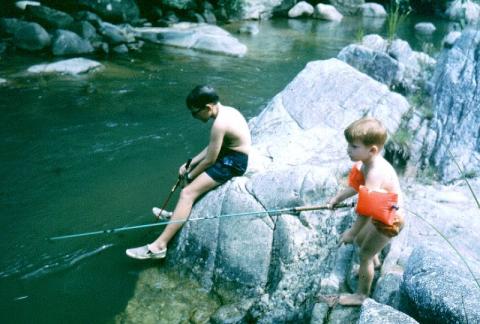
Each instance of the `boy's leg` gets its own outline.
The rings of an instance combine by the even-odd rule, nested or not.
[[[191,211],[193,204],[198,197],[207,192],[220,185],[204,172],[203,172],[184,188],[182,190],[171,219],[173,221],[187,219]],[[168,224],[162,233],[150,246],[151,249],[156,250],[162,250],[166,248],[168,243],[183,225],[183,223],[176,223],[174,224]]]
[[[359,256],[360,260],[359,279],[357,293],[353,294],[340,295],[339,303],[343,305],[361,305],[364,299],[369,295],[374,275],[374,258],[385,246],[389,242],[390,238],[378,232],[374,226],[369,222],[366,226],[368,230],[360,248],[360,254]]]

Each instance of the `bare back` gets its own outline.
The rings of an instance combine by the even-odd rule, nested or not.
[[[221,147],[223,149],[229,149],[247,154],[249,153],[251,144],[251,137],[248,125],[242,114],[236,109],[231,107],[219,105],[219,110],[212,127],[212,133],[216,132],[216,130],[221,129],[223,134],[223,139]]]

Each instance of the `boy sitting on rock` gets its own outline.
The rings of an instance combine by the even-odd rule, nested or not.
[[[180,229],[185,221],[189,216],[194,202],[205,193],[235,177],[243,175],[246,170],[248,162],[248,156],[251,144],[251,137],[248,125],[242,114],[235,108],[222,105],[216,90],[206,84],[194,88],[187,97],[186,101],[188,109],[193,117],[205,123],[213,119],[210,134],[210,140],[208,146],[193,158],[190,165],[184,164],[179,168],[179,176],[186,179],[189,183],[181,192],[177,204],[173,213],[166,213],[157,207],[153,209],[154,214],[160,219],[171,216],[172,223],[168,224],[160,236],[153,243],[135,248],[127,249],[126,253],[129,257],[142,260],[147,259],[160,259],[166,257],[168,243]]]
[[[387,131],[380,121],[373,118],[362,118],[349,125],[344,132],[348,145],[347,153],[352,161],[356,162],[349,175],[349,186],[340,192],[328,202],[331,207],[359,193],[356,211],[358,215],[354,224],[340,236],[340,244],[356,243],[359,247],[359,256],[360,262],[358,287],[356,293],[322,297],[327,303],[331,305],[337,302],[342,305],[360,306],[369,295],[374,275],[374,265],[378,258],[378,254],[394,236],[398,235],[404,223],[403,207],[403,199],[398,178],[396,172],[380,153],[387,138]]]

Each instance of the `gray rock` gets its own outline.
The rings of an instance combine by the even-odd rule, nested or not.
[[[101,22],[99,31],[108,43],[116,45],[117,44],[125,43],[129,43],[135,41],[135,36],[131,33],[128,32],[127,28],[122,28],[118,26],[109,23]]]
[[[64,12],[44,6],[32,6],[28,5],[25,11],[30,20],[37,22],[41,25],[47,28],[52,29],[67,29],[73,24],[74,20],[70,15]]]
[[[247,51],[247,47],[241,43],[229,33],[219,27],[205,24],[180,23],[168,28],[133,28],[137,32],[142,39],[156,43],[173,46],[193,49],[241,57],[245,55]]]
[[[25,50],[31,51],[35,51],[42,50],[49,46],[51,41],[50,36],[45,29],[36,23],[28,23],[24,24],[15,31],[13,39],[15,46]]]
[[[429,131],[423,142],[422,153],[419,161],[411,161],[420,165],[421,168],[426,168],[428,164],[434,168],[439,179],[446,182],[461,177],[460,173],[454,161],[463,167],[465,173],[474,176],[479,174],[480,166],[480,144],[479,140],[480,110],[480,88],[476,86],[480,80],[478,72],[480,61],[478,57],[472,49],[480,45],[480,32],[476,30],[466,30],[450,50],[444,50],[439,58],[433,77],[430,82],[433,96],[433,119],[430,124]],[[449,151],[453,154],[455,160],[451,158]]]
[[[139,18],[139,8],[134,0],[78,0],[79,5],[83,6],[89,10],[94,12],[104,19],[109,21],[116,22],[130,22],[135,20]]]
[[[71,30],[81,37],[82,38],[91,41],[95,41],[100,39],[100,36],[96,33],[96,29],[94,28],[92,24],[87,21],[81,21],[79,22],[73,22],[75,23],[71,25]]]
[[[337,8],[342,14],[347,15],[354,15],[358,13],[360,9],[360,6],[364,4],[366,0],[331,0],[328,2]]]
[[[417,52],[413,51],[407,42],[399,39],[394,40],[391,44],[378,35],[368,35],[363,38],[361,45],[352,44],[342,49],[337,57],[361,71],[369,75],[375,79],[392,87],[403,91],[408,94],[424,88],[427,81],[432,75],[434,66],[437,62],[425,53]]]
[[[403,279],[403,272],[397,271],[399,272],[390,272],[382,275],[376,283],[375,289],[372,295],[372,298],[379,303],[391,306],[394,308],[399,309],[401,306],[401,298],[400,289]]]
[[[383,39],[380,35],[376,34],[371,34],[364,36],[362,39],[361,45],[365,46],[375,51],[382,52],[386,52],[389,44],[387,40]]]
[[[165,7],[182,10],[194,9],[197,6],[195,1],[193,0],[161,0],[161,2]]]
[[[314,15],[313,13],[314,18],[331,21],[335,21],[339,22],[343,19],[343,15],[339,12],[338,12],[334,6],[322,4],[320,3],[315,6]]]
[[[241,25],[238,32],[243,34],[256,35],[260,32],[259,31],[258,23],[248,23]]]
[[[16,1],[15,3],[15,7],[21,10],[25,10],[27,6],[40,6],[41,4],[40,2],[34,1]]]
[[[29,68],[27,72],[34,73],[51,73],[70,74],[74,75],[77,74],[86,73],[91,71],[97,70],[104,66],[98,62],[83,58],[71,58],[73,59],[64,60],[53,63],[47,64],[43,64],[35,65]]]
[[[202,15],[204,19],[207,24],[216,24],[217,22],[216,16],[215,15],[212,10],[205,9],[202,13]]]
[[[480,5],[472,1],[468,0],[455,0],[450,2],[448,8],[445,13],[450,20],[459,21],[463,21],[469,24],[474,25],[480,21]]]
[[[387,14],[383,6],[379,4],[375,3],[371,2],[373,3],[366,3],[360,6],[359,9],[360,14],[365,17],[369,17],[382,18],[387,16]]]
[[[288,11],[288,16],[289,18],[308,17],[314,14],[314,8],[312,5],[305,1],[300,1]]]
[[[427,22],[420,22],[422,23],[417,23],[414,28],[415,28],[415,31],[421,34],[431,35],[432,34],[436,31],[436,27],[431,23]]]
[[[357,324],[396,324],[400,323],[405,324],[414,324],[419,323],[409,316],[387,305],[380,304],[371,299],[366,299],[363,304],[361,308],[361,312],[360,317]]]
[[[312,311],[310,324],[323,324],[327,318],[328,317],[329,307],[327,304],[323,303],[317,303],[318,304],[315,304],[313,309]]]
[[[456,41],[461,35],[461,32],[457,31],[451,31],[443,38],[442,42],[442,46],[447,49],[452,48]]]
[[[128,45],[122,44],[115,46],[113,49],[114,52],[118,54],[125,54],[129,52],[129,50],[127,46]]]
[[[20,28],[28,25],[30,23],[14,18],[0,18],[0,30],[1,34],[9,36],[14,35],[16,31]]]
[[[282,10],[282,8],[288,8],[287,10],[295,5],[296,1],[294,0],[232,0],[230,1],[222,1],[221,3],[226,12],[228,17],[232,19],[244,20],[255,19],[266,19],[270,18],[273,14],[275,10]]]
[[[347,63],[378,81],[390,86],[394,85],[399,78],[400,68],[399,62],[394,59],[385,53],[372,50],[364,46],[352,44],[341,50],[337,57],[341,60]]]
[[[54,33],[52,47],[52,53],[57,56],[70,55],[74,55],[91,53],[95,50],[89,41],[81,38],[73,32],[59,29]]]
[[[410,256],[405,271],[402,289],[410,300],[420,320],[427,322],[466,323],[480,323],[480,310],[479,306],[480,296],[480,282],[474,280],[463,264],[459,261],[458,257],[454,256],[446,250],[437,249],[433,250],[425,247],[417,247]]]
[[[0,85],[2,85],[8,82],[6,79],[2,78],[0,78]]]

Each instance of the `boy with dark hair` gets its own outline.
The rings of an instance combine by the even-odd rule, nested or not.
[[[195,87],[187,97],[186,102],[188,108],[193,117],[205,123],[212,118],[213,122],[211,129],[209,145],[192,159],[188,170],[186,164],[180,165],[179,176],[183,177],[190,183],[182,189],[179,199],[171,217],[172,221],[184,220],[188,218],[193,205],[197,198],[234,177],[243,175],[246,171],[251,143],[251,137],[247,122],[243,116],[237,109],[222,105],[216,92],[212,87],[204,85]],[[167,225],[163,232],[153,243],[143,246],[126,250],[126,254],[130,257],[138,259],[160,259],[166,256],[168,242],[170,241],[183,224],[179,223],[172,223]],[[153,212],[159,218],[164,218],[166,213],[160,214],[160,209],[154,207]]]
[[[343,305],[361,305],[365,299],[369,296],[374,275],[374,263],[378,258],[378,254],[394,236],[398,235],[403,225],[403,198],[397,174],[389,162],[385,160],[380,153],[387,138],[387,131],[380,121],[373,118],[363,118],[352,123],[345,129],[344,134],[348,144],[347,152],[351,160],[356,162],[349,175],[349,186],[340,192],[328,202],[331,207],[358,193],[359,195],[356,211],[358,215],[354,224],[341,235],[340,243],[355,243],[360,247],[359,254],[360,263],[358,289],[356,293],[325,297],[327,303],[332,304],[337,302]]]

